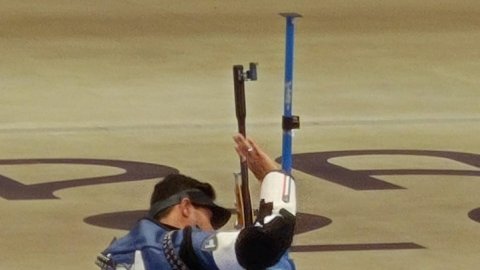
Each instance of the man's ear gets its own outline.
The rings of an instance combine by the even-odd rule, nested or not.
[[[191,202],[189,198],[183,198],[180,203],[179,206],[183,217],[189,217],[191,214],[191,206],[192,206]]]

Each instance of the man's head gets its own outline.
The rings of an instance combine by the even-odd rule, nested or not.
[[[228,210],[215,204],[215,191],[211,185],[181,174],[171,174],[155,185],[151,198],[149,215],[153,218],[174,226],[182,228],[189,225],[194,226],[198,226],[203,229],[217,229],[223,226],[228,220],[231,214]]]

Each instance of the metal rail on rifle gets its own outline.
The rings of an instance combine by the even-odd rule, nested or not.
[[[237,217],[236,228],[242,228],[253,224],[253,212],[251,204],[248,175],[248,168],[246,160],[240,159],[240,173],[235,173],[235,187],[236,201]],[[257,76],[256,63],[250,63],[248,71],[244,72],[242,64],[233,66],[234,91],[235,99],[236,116],[238,124],[238,132],[245,136],[246,136],[246,112],[245,89],[244,83],[248,80],[257,80]]]

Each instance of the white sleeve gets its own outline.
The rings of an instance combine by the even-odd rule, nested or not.
[[[206,241],[206,246],[216,247],[211,249],[214,260],[219,269],[240,270],[245,270],[240,264],[237,256],[242,256],[236,253],[236,244],[239,234],[252,233],[252,228],[265,227],[264,230],[270,230],[268,223],[277,217],[283,217],[280,209],[284,209],[292,215],[296,215],[296,193],[294,181],[292,177],[279,171],[272,171],[266,175],[262,182],[260,194],[260,199],[269,204],[273,204],[272,212],[265,215],[260,224],[257,215],[257,221],[254,227],[245,228],[241,231],[223,232],[217,232],[214,237]],[[245,248],[252,249],[249,242]],[[254,255],[262,256],[262,254],[256,254]],[[276,229],[272,227],[273,231]],[[293,226],[292,231],[293,234]]]
[[[279,171],[272,171],[265,176],[262,182],[260,194],[260,199],[265,201],[265,203],[273,203],[272,215],[265,217],[264,223],[268,223],[272,219],[277,216],[280,216],[279,212],[282,208],[294,215],[296,214],[296,188],[294,180],[291,176]]]
[[[219,232],[216,234],[217,246],[215,250],[214,249],[212,253],[216,264],[219,269],[240,270],[245,270],[240,265],[237,260],[235,249],[235,243],[238,237],[239,231],[233,231],[231,232]]]

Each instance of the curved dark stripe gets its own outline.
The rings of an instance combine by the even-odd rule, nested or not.
[[[400,242],[398,243],[370,243],[348,244],[336,244],[314,245],[299,245],[291,247],[291,252],[317,252],[340,251],[356,251],[363,250],[361,251],[370,250],[387,250],[410,249],[423,249],[426,247],[410,242]]]
[[[469,218],[475,221],[480,223],[480,208],[477,208],[473,210],[468,213]]]

